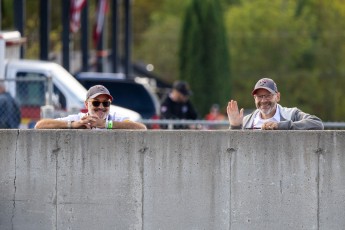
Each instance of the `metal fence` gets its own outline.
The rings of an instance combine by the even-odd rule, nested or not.
[[[161,129],[161,127],[164,127],[164,129],[174,129],[174,126],[178,125],[182,125],[189,128],[189,129],[206,130],[219,130],[228,129],[229,127],[229,123],[227,120],[221,121],[196,120],[154,120],[148,119],[146,120],[141,120],[142,123],[146,124],[149,128],[156,129]],[[323,122],[324,126],[326,130],[338,130],[345,129],[345,122]]]
[[[20,121],[19,125],[17,124],[15,128],[32,128],[36,121],[41,118],[41,108],[44,106],[55,106],[53,96],[53,83],[51,78],[43,77],[38,74],[32,73],[18,73],[16,79],[9,79],[1,80],[0,82],[4,84],[7,92],[9,93],[17,104],[19,108],[20,117]],[[2,105],[8,105],[6,106],[1,106],[0,111],[1,120],[7,121],[3,123],[7,123],[12,120],[16,115],[16,111],[10,103],[9,95],[3,95],[3,99],[7,98],[7,102],[1,101]],[[1,128],[14,128],[13,126],[7,127],[9,125],[5,125]]]
[[[63,96],[55,89],[51,78],[43,77],[38,74],[32,74],[24,73],[18,75],[16,79],[12,79],[0,80],[0,83],[4,83],[8,92],[9,92],[18,104],[20,108],[21,120],[19,128],[33,128],[34,124],[42,117],[60,117],[68,115],[66,108],[66,102]],[[149,129],[184,129],[207,130],[221,130],[228,129],[229,125],[228,120],[219,121],[197,120],[156,120],[144,119],[140,121],[148,126]],[[7,128],[1,125],[2,122],[13,119],[16,115],[9,111],[9,106],[3,103],[0,107],[0,128]],[[324,122],[324,126],[326,130],[345,129],[345,122]],[[7,101],[5,98],[3,101]]]

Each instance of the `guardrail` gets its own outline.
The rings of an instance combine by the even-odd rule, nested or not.
[[[139,122],[141,122],[150,127],[163,125],[167,126],[167,129],[172,129],[176,125],[183,125],[190,126],[190,129],[227,129],[230,123],[226,120],[215,121],[201,120],[179,120],[173,119],[175,120],[165,119],[143,119]],[[338,130],[345,129],[345,122],[323,122],[325,130]]]

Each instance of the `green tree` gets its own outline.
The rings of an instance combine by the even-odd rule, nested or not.
[[[311,44],[311,48],[306,56],[310,59],[304,60],[305,66],[309,66],[307,61],[312,61],[312,70],[314,75],[318,76],[319,80],[319,85],[317,88],[317,94],[321,94],[324,96],[318,101],[319,105],[317,109],[321,116],[328,120],[344,120],[345,115],[344,100],[345,93],[341,86],[345,83],[344,73],[345,74],[344,64],[345,44],[344,46],[345,33],[344,31],[345,25],[344,21],[345,17],[345,5],[343,1],[338,0],[332,1],[332,5],[325,1],[308,0],[306,4],[304,4],[300,12],[297,16],[301,18],[308,23],[310,29],[309,33]]]
[[[154,65],[154,72],[159,75],[162,80],[172,83],[176,79],[178,78],[178,47],[181,24],[181,18],[187,3],[188,5],[189,0],[176,0],[172,1],[161,1],[162,3],[158,5],[156,3],[156,8],[151,7],[150,20],[146,20],[146,24],[142,23],[138,24],[138,26],[133,26],[136,28],[133,32],[135,37],[139,37],[142,39],[134,39],[133,48],[133,56],[135,60]],[[134,18],[139,17],[134,14]],[[134,5],[134,9],[138,6]]]
[[[163,1],[159,0],[143,0],[139,1],[135,1],[132,5],[133,12],[132,14],[133,18],[132,23],[133,21],[133,42],[134,44],[139,43],[143,40],[142,36],[147,29],[149,28],[150,24],[150,22],[153,12],[158,11],[162,8]]]
[[[229,63],[230,63],[227,44],[226,33],[223,22],[222,11],[218,0],[193,0],[186,10],[185,17],[182,29],[179,56],[180,79],[185,80],[190,83],[194,93],[192,101],[194,102],[199,113],[203,116],[208,112],[210,107],[214,102],[224,106],[231,95],[231,79]]]
[[[2,0],[0,1],[1,5],[1,10],[0,14],[1,20],[0,19],[1,24],[0,26],[1,30],[8,30],[13,29],[13,25],[14,21],[13,16],[14,11],[12,10],[13,8],[13,0]]]
[[[296,60],[300,59],[305,50],[309,48],[309,35],[304,32],[304,27],[300,25],[298,21],[292,19],[294,16],[295,5],[291,3],[283,5],[281,0],[275,0],[247,1],[243,0],[242,4],[231,7],[227,12],[226,23],[229,34],[229,41],[232,65],[232,70],[235,86],[233,93],[233,97],[240,102],[240,106],[246,108],[254,108],[253,100],[250,96],[253,86],[260,77],[266,76],[275,79],[278,83],[285,78],[285,74],[291,70],[295,64]]]
[[[262,0],[258,1],[242,0],[240,4],[231,6],[227,12],[226,22],[227,28],[230,32],[229,41],[231,53],[231,61],[235,87],[233,92],[234,98],[238,100],[242,108],[253,108],[254,104],[250,94],[255,83],[260,77],[267,76],[275,79],[282,94],[281,103],[287,106],[296,106],[308,112],[319,116],[325,121],[343,120],[345,113],[343,98],[345,93],[341,88],[344,83],[344,45],[345,5],[341,0],[336,0],[331,2],[324,0],[293,1],[277,0]]]

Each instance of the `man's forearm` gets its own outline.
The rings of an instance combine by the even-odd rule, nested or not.
[[[38,121],[35,126],[35,129],[68,129],[68,122],[66,121],[57,120],[53,119],[44,119],[39,121]]]

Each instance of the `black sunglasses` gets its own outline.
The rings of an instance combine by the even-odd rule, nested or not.
[[[104,107],[109,107],[111,103],[110,101],[105,101],[103,102],[97,101],[93,101],[91,102],[94,107],[99,107],[102,102],[103,108]]]

